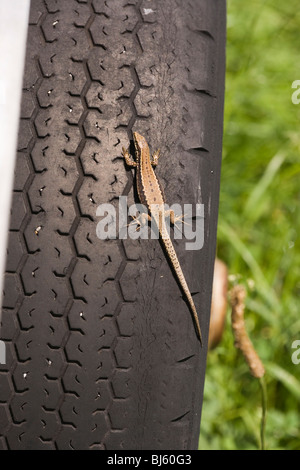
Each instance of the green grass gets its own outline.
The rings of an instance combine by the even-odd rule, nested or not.
[[[246,286],[248,292],[246,318],[248,332],[265,366],[268,401],[265,441],[267,449],[300,449],[300,366],[292,363],[292,342],[300,337],[300,227],[300,105],[292,104],[292,81],[300,79],[300,12],[298,0],[283,1],[278,0],[242,2],[238,0],[228,0],[227,55],[224,138],[217,254],[227,265],[230,273]],[[258,449],[260,440],[261,394],[259,382],[251,376],[241,355],[234,347],[229,312],[224,338],[218,347],[208,355],[207,370],[199,449]]]

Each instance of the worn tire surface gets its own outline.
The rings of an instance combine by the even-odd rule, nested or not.
[[[32,0],[30,17],[16,168],[2,316],[1,337],[6,343],[8,363],[0,366],[0,447],[6,449],[197,449],[205,367],[218,205],[224,84],[225,2],[221,0]],[[162,149],[157,171],[164,187],[168,203],[203,203],[205,208],[205,240],[201,251],[185,251],[185,240],[175,241],[175,247],[198,310],[205,344],[201,350],[195,333],[192,317],[158,240],[100,240],[96,234],[98,204],[110,202],[117,207],[119,195],[128,195],[128,203],[134,203],[133,176],[121,157],[122,146],[127,147],[135,130],[147,137],[152,150]]]

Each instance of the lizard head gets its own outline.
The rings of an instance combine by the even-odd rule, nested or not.
[[[133,138],[136,151],[139,151],[148,147],[147,141],[146,140],[143,136],[136,132],[133,132]]]

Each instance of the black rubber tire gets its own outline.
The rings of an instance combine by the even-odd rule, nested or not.
[[[6,343],[8,364],[0,366],[0,447],[5,449],[197,449],[205,368],[212,279],[215,252],[222,136],[225,48],[225,1],[218,0],[32,0],[26,60],[18,149],[3,305],[1,337]],[[120,151],[132,137],[132,129],[146,136],[153,150],[162,149],[158,170],[169,204],[202,202],[205,206],[205,246],[199,251],[184,251],[185,240],[174,243],[199,313],[205,347],[200,348],[189,309],[183,298],[158,240],[99,240],[96,235],[96,208],[100,203],[111,202],[117,206],[119,195],[127,195],[133,203],[133,176],[125,167]]]

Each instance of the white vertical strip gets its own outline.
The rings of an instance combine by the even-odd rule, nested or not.
[[[7,236],[9,225],[11,198],[13,183],[16,150],[20,108],[23,74],[27,35],[27,29],[30,4],[30,0],[0,0],[0,213],[1,217],[0,230],[0,292],[2,295],[3,283],[3,273],[5,269],[5,264],[7,240]]]

